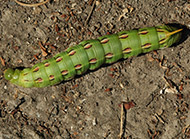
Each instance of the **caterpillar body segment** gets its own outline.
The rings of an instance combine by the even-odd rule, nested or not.
[[[49,85],[57,84],[65,80],[73,79],[75,75],[80,75],[84,73],[88,70],[93,70],[99,68],[102,64],[106,63],[110,64],[115,62],[122,58],[126,59],[127,58],[132,56],[136,56],[142,53],[146,53],[155,50],[171,46],[173,44],[179,41],[181,37],[181,30],[168,25],[164,25],[160,26],[143,28],[138,30],[123,31],[116,34],[108,35],[103,36],[93,40],[89,40],[83,41],[77,45],[73,46],[58,54],[53,57],[35,65],[31,68],[26,68],[22,70],[16,69],[15,70],[8,68],[4,73],[5,78],[14,84],[25,87],[45,87]]]

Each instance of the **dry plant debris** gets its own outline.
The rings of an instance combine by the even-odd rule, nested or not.
[[[43,5],[49,2],[51,0],[47,0],[43,2],[33,4],[29,4],[21,2],[17,0],[15,0],[16,3],[22,6],[31,7],[35,7]]]

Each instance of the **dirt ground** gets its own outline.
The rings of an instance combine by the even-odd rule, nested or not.
[[[175,47],[160,50],[125,60],[123,60],[111,65],[105,65],[97,70],[63,83],[53,86],[42,88],[23,88],[12,84],[5,80],[3,76],[3,71],[9,67],[30,67],[37,63],[49,58],[65,49],[78,43],[83,40],[92,39],[102,35],[116,33],[120,31],[170,23],[176,23],[190,27],[190,1],[186,0],[98,0],[53,0],[38,7],[28,7],[19,5],[13,0],[0,0],[0,92],[0,138],[5,139],[27,138],[27,139],[50,138],[59,139],[63,138],[98,139],[106,138],[113,139],[117,138],[120,133],[121,109],[119,106],[123,101],[126,107],[128,103],[136,105],[126,110],[124,108],[122,137],[128,139],[185,139],[190,138],[190,49],[190,39],[189,37]],[[45,50],[40,47],[39,42],[44,46]],[[38,3],[38,0],[34,0],[33,3]],[[32,3],[28,0],[22,2]]]

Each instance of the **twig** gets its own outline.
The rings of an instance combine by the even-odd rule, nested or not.
[[[42,54],[44,57],[48,55],[47,51],[46,53],[46,48],[43,47],[45,46],[43,46],[41,41],[38,42],[38,43],[42,52]]]
[[[164,76],[163,78],[167,85],[168,86],[165,90],[166,92],[171,93],[180,93],[177,86],[176,86],[174,82],[168,79]]]
[[[123,134],[123,117],[124,109],[124,105],[125,104],[121,103],[121,110],[120,123],[120,130],[119,139],[121,139]]]
[[[170,88],[174,88],[174,86],[171,81],[171,80],[168,79],[164,76],[163,78],[164,80]]]
[[[0,56],[0,60],[2,65],[5,66],[5,59],[4,61],[3,57]]]
[[[91,10],[85,22],[85,27],[89,21],[90,18],[94,9],[96,2],[96,0],[94,0],[93,3]]]
[[[33,4],[29,4],[21,2],[17,0],[15,0],[16,3],[22,6],[33,7],[35,7],[45,4],[51,0],[47,0],[43,2]]]

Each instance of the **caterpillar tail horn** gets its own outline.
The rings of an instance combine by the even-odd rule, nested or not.
[[[184,29],[180,29],[170,32],[169,32],[165,35],[168,37],[182,31]]]

